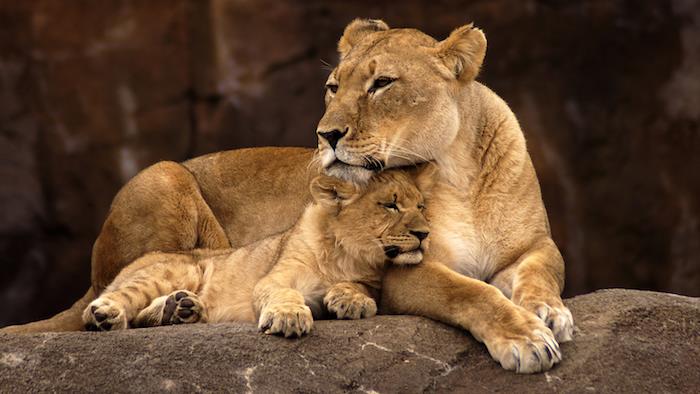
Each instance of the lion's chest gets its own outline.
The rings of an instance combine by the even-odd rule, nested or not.
[[[430,242],[426,258],[438,261],[464,275],[485,281],[494,274],[497,268],[499,256],[491,237],[483,229],[475,218],[466,198],[446,190],[442,193],[435,193],[436,197],[432,198],[429,203],[428,212],[431,230],[430,235]]]

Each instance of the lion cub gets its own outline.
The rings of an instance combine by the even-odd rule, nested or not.
[[[90,303],[82,315],[87,330],[109,330],[194,322],[257,321],[259,328],[267,333],[288,336],[300,336],[310,331],[314,316],[318,318],[330,312],[340,319],[356,319],[375,315],[377,309],[375,301],[385,264],[417,264],[421,262],[429,230],[423,211],[423,196],[421,192],[430,182],[430,171],[409,171],[389,170],[379,174],[362,187],[323,174],[311,182],[312,201],[294,227],[286,232],[236,250],[146,254],[125,268],[96,300]]]

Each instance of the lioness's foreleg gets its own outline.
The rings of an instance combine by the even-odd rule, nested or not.
[[[328,311],[334,313],[338,319],[356,319],[372,317],[376,315],[377,308],[376,303],[366,285],[354,282],[341,282],[333,285],[326,294],[323,301]]]
[[[201,268],[188,255],[154,253],[137,260],[118,275],[99,297],[90,303],[83,312],[83,321],[87,329],[102,331],[126,329],[142,310],[156,299],[176,291],[186,290],[194,292],[200,287],[202,278]]]
[[[290,265],[280,262],[255,286],[253,295],[255,312],[259,316],[258,323],[259,329],[267,334],[280,334],[286,337],[294,336],[299,337],[310,332],[313,325],[313,317],[310,308],[306,305],[304,295],[293,285],[303,285],[313,281],[304,266],[298,264]]]
[[[500,289],[517,304],[534,313],[543,320],[554,333],[558,342],[565,342],[571,340],[573,332],[573,318],[571,312],[564,305],[560,295],[564,285],[564,261],[558,249],[550,237],[546,237],[536,243],[513,264],[497,274],[492,278],[491,283]]]
[[[468,330],[476,339],[485,343],[491,356],[507,369],[523,373],[530,373],[548,370],[561,359],[561,353],[552,333],[536,316],[510,301],[496,288],[481,281],[463,276],[436,262],[427,261],[422,264],[410,267],[390,267],[384,277],[381,301],[381,308],[384,312],[420,315]]]

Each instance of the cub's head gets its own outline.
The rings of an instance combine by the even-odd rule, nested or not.
[[[424,162],[437,159],[454,140],[461,126],[460,108],[465,104],[458,99],[460,88],[472,82],[480,69],[486,50],[486,41],[483,33],[470,24],[454,30],[448,38],[439,42],[422,32],[412,29],[391,29],[381,20],[357,20],[348,25],[338,44],[340,61],[326,82],[326,111],[317,128],[319,154],[318,158],[326,174],[354,181],[365,181],[375,173],[387,168]]]
[[[427,191],[431,187],[433,167],[430,163],[431,168],[411,171],[388,170],[374,177],[367,183],[362,186],[336,178],[322,175],[312,181],[311,190],[315,203],[325,211],[326,219],[323,225],[328,234],[342,250],[356,258],[377,263],[388,261],[398,264],[416,264],[421,262],[428,242],[429,228],[424,212],[424,196],[422,191]]]

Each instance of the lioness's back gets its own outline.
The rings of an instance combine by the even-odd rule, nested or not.
[[[317,174],[317,167],[309,165],[313,156],[314,150],[307,148],[277,148],[267,147],[226,151],[210,154],[187,161],[183,165],[195,176],[204,198],[226,233],[233,248],[251,243],[270,235],[284,231],[291,227],[301,214],[309,199],[308,185],[310,180]]]

